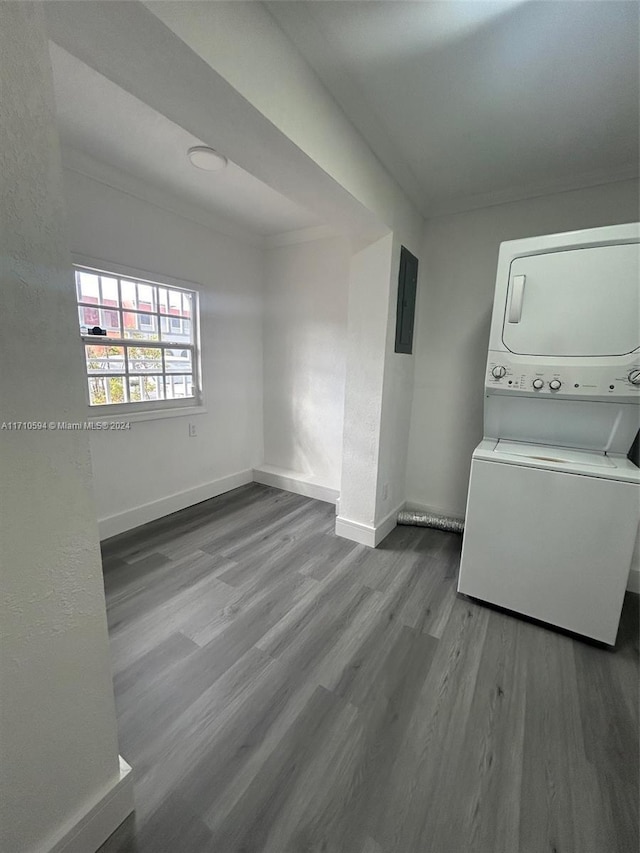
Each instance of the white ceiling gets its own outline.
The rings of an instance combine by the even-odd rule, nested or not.
[[[232,162],[221,172],[204,172],[193,167],[185,156],[189,147],[204,143],[61,48],[51,42],[50,48],[53,70],[58,126],[63,147],[68,153],[77,151],[144,181],[180,200],[226,220],[253,234],[268,236],[319,225],[318,217],[292,202]],[[65,162],[79,162],[77,157],[65,156]],[[82,158],[83,168],[90,160]]]
[[[518,0],[503,2],[409,2],[281,0],[265,4],[352,120],[376,154],[425,215],[531,195],[550,188],[569,188],[638,174],[639,3],[613,0],[525,2]]]

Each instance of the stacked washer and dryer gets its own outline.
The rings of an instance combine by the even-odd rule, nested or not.
[[[640,428],[640,225],[628,224],[506,242],[500,248],[485,383],[484,439],[473,453],[458,590],[465,594],[611,645],[615,642],[640,516],[640,470],[628,455]]]

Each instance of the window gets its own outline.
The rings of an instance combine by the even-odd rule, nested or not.
[[[83,344],[90,406],[110,410],[141,410],[199,404],[200,400],[198,376],[198,295],[196,291],[163,282],[154,282],[82,266],[75,266],[75,279],[80,331]],[[92,333],[95,327],[106,334]]]

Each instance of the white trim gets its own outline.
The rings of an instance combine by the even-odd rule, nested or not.
[[[196,406],[182,407],[172,407],[161,410],[147,410],[125,411],[119,412],[111,410],[107,413],[98,412],[94,415],[89,415],[87,419],[89,423],[100,422],[133,422],[180,417],[189,417],[208,413],[208,408]]]
[[[104,794],[59,834],[57,841],[51,841],[41,848],[38,853],[94,853],[134,810],[133,777],[130,766],[120,757],[120,775]]]
[[[139,526],[214,497],[253,481],[253,472],[251,468],[236,473],[156,500],[98,520],[100,539],[103,540],[135,528]]]
[[[397,525],[397,515],[404,507],[404,502],[403,502],[384,517],[375,527],[375,547],[381,543],[392,531]]]
[[[341,516],[337,516],[336,520],[335,531],[336,535],[369,547],[375,548],[375,530],[374,526],[351,520]]]
[[[447,199],[424,206],[423,214],[427,220],[470,212],[476,210],[584,189],[626,181],[632,181],[638,178],[638,164],[631,164],[614,170],[605,169],[547,182],[512,187],[501,190],[463,197]]]
[[[148,269],[144,270],[128,265],[102,258],[91,257],[72,250],[71,252],[72,262],[74,266],[86,267],[90,271],[115,275],[116,277],[132,279],[153,285],[158,285],[182,290],[202,292],[205,288],[203,284],[189,280],[176,278],[163,272]]]
[[[253,469],[253,478],[255,482],[281,489],[325,502],[336,504],[339,496],[338,490],[306,480],[295,472],[284,472],[284,469],[277,469],[271,466]]]
[[[376,548],[397,525],[397,516],[405,504],[401,504],[389,513],[376,525],[371,525],[338,516],[336,519],[335,534],[368,547]]]

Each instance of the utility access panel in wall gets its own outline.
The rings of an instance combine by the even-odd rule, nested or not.
[[[402,246],[401,251],[399,275],[397,305],[397,313],[395,347],[395,353],[412,354],[418,270],[418,259],[409,252],[406,248]]]
[[[515,258],[511,264],[503,330],[503,343],[513,353],[537,356],[595,357],[624,355],[640,347],[639,244],[633,244],[591,247]]]

